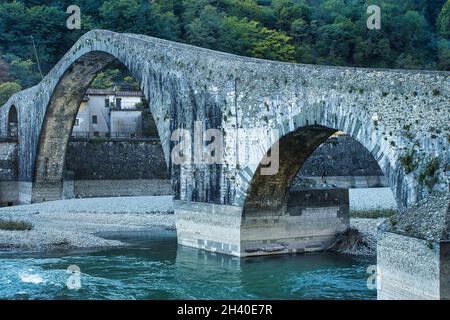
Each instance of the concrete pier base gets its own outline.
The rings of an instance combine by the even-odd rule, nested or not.
[[[62,200],[64,194],[63,181],[58,182],[49,182],[39,183],[37,182],[33,183],[32,189],[31,202],[34,203],[39,203],[49,201]]]
[[[383,235],[377,246],[378,291],[377,295],[379,300],[435,300],[450,299],[450,242],[434,242],[388,232]]]
[[[19,182],[15,181],[0,181],[0,207],[5,206],[7,206],[19,204]]]
[[[309,252],[326,250],[332,245],[338,235],[346,231],[349,226],[344,219],[338,218],[336,214],[338,210],[337,208],[325,208],[321,209],[311,209],[308,214],[298,217],[294,217],[286,215],[280,216],[262,216],[255,218],[246,219],[241,228],[241,256],[251,256]]]
[[[316,251],[327,249],[335,240],[337,236],[349,228],[348,190],[311,190],[291,193],[286,210],[282,213],[273,212],[269,213],[257,212],[245,215],[241,207],[202,203],[175,201],[176,226],[179,244],[240,257]]]
[[[285,207],[281,211],[254,209],[244,213],[241,229],[241,248],[246,256],[265,255],[304,252],[321,251],[329,248],[340,234],[344,232],[350,227],[349,214],[349,194],[347,189],[301,189],[299,190],[291,190]]]
[[[177,238],[179,244],[206,250],[216,252],[237,256],[241,256],[240,231],[242,208],[234,206],[217,205],[215,204],[178,201],[174,201],[176,220]]]
[[[378,300],[399,300],[450,299],[450,241],[449,237],[450,193],[444,192],[431,195],[409,208],[406,212],[398,214],[385,221],[379,228],[383,233],[377,244],[378,294]]]

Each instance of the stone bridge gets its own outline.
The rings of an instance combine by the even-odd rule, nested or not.
[[[247,58],[139,35],[115,33],[97,29],[84,35],[38,85],[13,95],[0,110],[0,135],[10,134],[17,111],[19,167],[19,194],[21,203],[39,202],[62,198],[65,157],[69,138],[82,97],[95,76],[115,59],[127,67],[139,84],[147,100],[156,123],[174,189],[178,240],[182,244],[239,256],[262,254],[309,251],[325,247],[336,233],[348,228],[348,218],[337,210],[334,216],[312,210],[299,214],[289,214],[289,186],[303,163],[313,151],[335,132],[343,131],[361,143],[374,157],[387,179],[400,209],[399,221],[408,215],[409,210],[425,207],[435,196],[445,202],[441,209],[448,213],[449,179],[447,173],[449,163],[450,89],[449,72],[383,70],[294,64]],[[176,129],[185,129],[193,134],[200,120],[200,130],[217,129],[223,133],[223,162],[214,164],[194,163],[174,164],[172,152],[177,144],[172,135]],[[443,297],[439,264],[440,253],[432,257],[438,276],[425,293],[414,287],[389,287],[384,295],[411,296]],[[269,176],[263,173],[268,154],[279,154],[279,169]],[[239,147],[254,160],[242,163],[237,161]],[[246,141],[256,129],[259,134],[256,144]],[[434,241],[442,251],[445,235]],[[411,241],[410,232],[403,230],[405,241]],[[390,284],[404,276],[397,272]],[[319,229],[311,221],[322,223]],[[397,262],[388,260],[391,266]]]

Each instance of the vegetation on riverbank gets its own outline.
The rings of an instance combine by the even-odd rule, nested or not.
[[[33,228],[33,224],[27,221],[17,220],[8,220],[0,219],[0,230],[13,231],[25,231],[32,230]]]
[[[397,210],[391,209],[374,209],[370,210],[351,210],[350,213],[351,218],[367,218],[371,219],[384,218],[388,218],[395,215],[397,212]]]

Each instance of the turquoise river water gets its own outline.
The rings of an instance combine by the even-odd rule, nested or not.
[[[345,255],[325,253],[248,258],[242,259],[207,252],[177,245],[175,231],[159,230],[140,235],[118,234],[109,237],[130,243],[130,247],[98,251],[43,254],[24,254],[0,253],[0,299],[376,299],[376,290],[368,290],[367,283],[368,276],[367,268],[376,263],[374,257],[353,257]],[[71,275],[66,271],[71,264],[80,268],[79,282],[71,281],[79,274]]]

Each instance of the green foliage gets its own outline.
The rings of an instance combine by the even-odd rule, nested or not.
[[[110,68],[103,71],[98,74],[91,83],[90,87],[96,89],[106,89],[115,88],[119,90],[140,90],[139,85],[135,79],[130,75],[128,70],[122,66],[111,66]]]
[[[426,186],[430,191],[438,181],[438,177],[436,177],[436,174],[439,169],[439,167],[440,163],[438,158],[432,158],[428,163],[424,169],[419,176],[419,182],[420,184]]]
[[[33,36],[43,72],[47,73],[83,33],[96,28],[109,29],[114,31],[144,34],[237,54],[291,62],[369,67],[450,70],[450,0],[378,0],[376,4],[382,6],[382,30],[367,30],[366,25],[367,1],[353,0],[121,0],[79,0],[74,2],[69,0],[8,0],[0,2],[0,55],[7,53],[9,57],[0,62],[0,82],[13,81],[24,87],[32,86],[40,80],[30,36]],[[80,6],[82,14],[82,30],[68,30],[65,25],[68,14],[64,11],[72,3]],[[97,87],[104,87],[114,81],[106,74],[94,81]]]
[[[108,0],[102,3],[104,4],[99,9],[101,19],[103,19],[101,23],[104,28],[117,31],[118,32],[125,32],[150,34],[152,30],[151,27],[155,18],[152,6],[147,2],[136,0]]]
[[[95,136],[91,138],[90,137],[89,141],[92,145],[97,146],[101,145],[109,140],[108,138],[100,136]]]
[[[439,69],[446,70],[450,70],[450,40],[443,39],[439,39],[437,43],[438,57],[438,62],[437,60],[438,67]]]
[[[260,24],[255,21],[250,21],[246,18],[242,19],[233,16],[231,17],[225,17],[222,22],[221,26],[220,45],[220,49],[227,52],[243,55],[250,55],[250,52],[254,46],[258,39]]]
[[[37,84],[41,79],[41,78],[37,70],[36,64],[30,59],[24,60],[13,54],[5,54],[3,58],[8,67],[8,81],[12,80],[18,83],[23,87],[30,87]]]
[[[296,61],[294,60],[295,54],[295,47],[289,43],[290,38],[283,33],[265,28],[262,28],[259,33],[260,40],[255,43],[254,47],[250,50],[250,54],[255,57],[268,59],[271,60],[275,60],[291,62]]]
[[[0,219],[0,230],[15,231],[27,231],[32,229],[33,227],[32,223],[26,221],[18,220],[8,220]]]
[[[374,209],[370,210],[351,210],[349,215],[353,218],[368,218],[372,219],[383,218],[390,218],[394,216],[394,215],[398,213],[397,210],[389,209]]]
[[[128,75],[123,78],[123,83],[127,88],[127,90],[140,90],[139,84],[138,83],[132,76]]]
[[[206,5],[199,13],[199,16],[194,19],[190,24],[186,26],[186,31],[187,41],[191,44],[208,48],[216,48],[219,37],[221,27],[220,23],[223,17],[218,13],[216,8],[210,5]]]
[[[7,64],[4,60],[0,58],[0,83],[2,83],[8,81],[8,75],[9,69]]]
[[[173,40],[177,40],[179,35],[179,30],[178,19],[173,12],[162,12],[163,8],[157,3],[152,4],[151,2],[143,0],[106,0],[99,9],[101,21],[101,27],[107,29],[119,32],[123,32],[141,34],[151,35]]]
[[[12,82],[7,82],[0,84],[0,106],[7,102],[8,99],[15,93],[21,90],[22,88],[18,83]]]
[[[438,34],[442,37],[448,39],[446,40],[450,39],[450,0],[447,0],[441,11],[437,20],[437,28]]]
[[[101,72],[95,77],[90,86],[91,88],[98,89],[105,89],[112,88],[116,82],[122,82],[123,76],[120,70],[118,69],[110,69]]]
[[[407,153],[400,157],[400,161],[403,167],[406,174],[408,174],[412,172],[417,169],[418,165],[418,163],[416,159],[415,158],[416,153],[415,149],[411,149],[411,150],[407,152]]]
[[[397,215],[392,215],[389,219],[390,224],[391,222],[392,227],[396,228],[394,227],[396,226],[398,222],[396,216]]]

